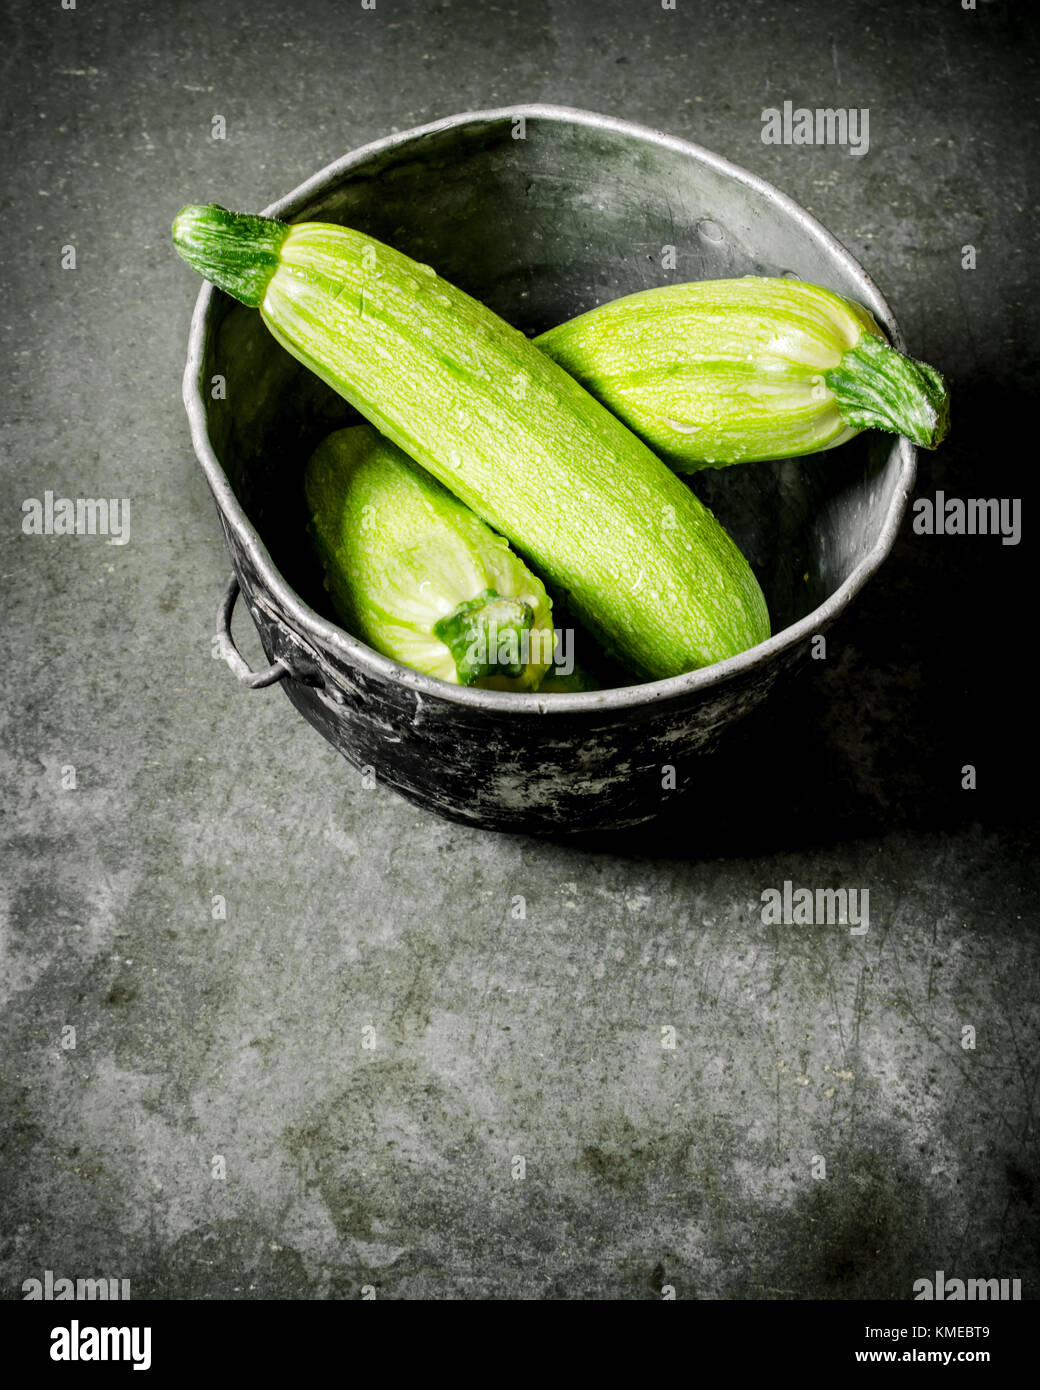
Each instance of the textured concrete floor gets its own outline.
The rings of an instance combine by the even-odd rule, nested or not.
[[[21,2],[5,6],[3,290],[0,317],[7,366],[0,501],[4,614],[0,1294],[44,1273],[128,1278],[137,1297],[401,1298],[655,1298],[669,1284],[680,1298],[907,1298],[921,1276],[1021,1277],[1025,1299],[1037,1297],[1038,948],[1031,670],[1036,444],[1024,435],[1036,386],[1035,31],[1022,6],[921,4],[587,3],[342,5],[82,3],[73,11]],[[863,262],[892,304],[916,353],[944,369],[954,387],[954,437],[920,466],[919,495],[1023,497],[1023,541],[902,534],[891,558],[832,636],[829,654],[713,761],[671,825],[575,845],[487,835],[447,824],[362,781],[273,691],[248,693],[209,652],[214,610],[229,568],[212,502],[191,452],[178,389],[196,283],[169,245],[170,217],[186,200],[262,206],[350,147],[457,110],[548,100],[634,119],[698,141],[777,183],[816,214]],[[762,144],[761,108],[794,105],[870,107],[870,154]],[[131,498],[130,541],[21,534],[21,503],[50,489],[58,496]],[[869,889],[870,931],[762,925],[761,892],[784,883]],[[978,790],[960,789],[966,763],[977,765]],[[210,139],[213,115],[227,118],[227,140]]]

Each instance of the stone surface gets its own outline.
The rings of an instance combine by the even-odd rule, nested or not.
[[[1017,423],[1035,387],[1035,22],[1022,7],[693,5],[529,3],[515,8],[379,1],[377,7],[243,3],[196,6],[17,6],[0,63],[7,106],[2,327],[7,364],[0,501],[5,620],[3,784],[0,1292],[9,1299],[41,1273],[129,1278],[137,1297],[357,1297],[366,1284],[386,1298],[654,1298],[670,1283],[681,1298],[907,1298],[921,1276],[1022,1277],[1024,1297],[1037,1297],[1037,939],[1030,599],[1035,446]],[[821,219],[876,278],[917,354],[946,371],[954,393],[952,440],[920,464],[918,495],[1024,498],[1024,539],[902,534],[889,561],[829,636],[827,654],[748,722],[734,748],[690,773],[672,824],[562,844],[482,833],[425,815],[351,770],[276,690],[245,692],[209,653],[213,616],[229,567],[216,514],[187,437],[179,385],[196,283],[169,247],[171,216],[187,200],[262,206],[350,147],[444,114],[519,101],[556,101],[641,121],[702,143],[778,184]],[[764,145],[760,112],[783,104],[870,108],[870,151]],[[131,498],[130,541],[20,534],[22,501],[55,496]],[[869,890],[869,928],[765,925],[762,891],[784,885]],[[244,617],[236,634],[255,663],[263,654]]]

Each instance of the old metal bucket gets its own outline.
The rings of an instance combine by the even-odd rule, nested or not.
[[[456,820],[492,829],[547,833],[613,828],[644,822],[668,807],[671,783],[695,776],[696,761],[791,672],[879,566],[893,542],[914,479],[915,453],[906,439],[870,432],[828,454],[699,473],[692,482],[750,559],[770,605],[774,637],[731,660],[669,680],[582,694],[513,694],[451,686],[379,656],[337,626],[307,545],[301,469],[325,433],[356,418],[350,407],[278,346],[258,315],[206,284],[193,317],[184,391],[195,449],[213,492],[234,568],[219,619],[224,654],[240,679],[253,687],[279,682],[296,708],[353,764],[420,805]],[[533,105],[460,115],[378,141],[340,159],[265,211],[288,220],[326,220],[356,227],[428,264],[525,331],[534,334],[597,303],[656,284],[745,274],[796,275],[866,304],[898,347],[903,341],[887,305],[862,268],[810,215],[776,189],[705,149],[632,124],[566,108]],[[241,590],[272,665],[253,674],[233,646],[229,617]]]

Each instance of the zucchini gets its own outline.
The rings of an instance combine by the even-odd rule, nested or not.
[[[351,633],[384,655],[447,682],[510,690],[535,690],[553,665],[554,636],[551,604],[543,585],[509,549],[508,544],[440,484],[368,424],[336,430],[317,447],[305,467],[304,484],[313,541],[336,612]]]
[[[830,449],[870,427],[894,431],[927,448],[935,448],[949,430],[949,396],[942,376],[934,369],[892,349],[867,309],[829,290],[791,278],[748,277],[658,287],[609,302],[542,334],[535,342],[678,471],[743,462],[803,455]]]
[[[287,224],[210,205],[183,209],[172,227],[176,248],[198,272],[246,304],[257,308],[276,339],[519,550],[610,651],[642,679],[666,678],[734,656],[770,636],[765,598],[746,560],[713,514],[637,437],[524,335],[424,265],[359,232],[324,223]]]
[[[584,668],[575,666],[573,670],[567,673],[558,672],[554,669],[549,672],[543,680],[539,688],[539,694],[565,694],[584,693],[598,690],[602,688],[588,673]]]

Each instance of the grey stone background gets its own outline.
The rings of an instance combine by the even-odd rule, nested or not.
[[[16,1299],[29,1276],[122,1276],[142,1298],[355,1298],[369,1284],[384,1298],[654,1298],[670,1283],[680,1298],[907,1298],[920,1276],[1017,1277],[1037,1297],[1037,980],[1033,665],[1036,334],[1036,25],[1026,6],[1006,3],[791,4],[634,0],[272,5],[271,1],[18,3],[3,4],[3,461],[0,533],[4,615],[0,1293]],[[713,759],[670,824],[575,845],[483,834],[437,820],[362,780],[272,691],[247,693],[209,653],[215,606],[229,569],[211,499],[192,455],[178,390],[196,281],[171,250],[169,222],[188,200],[259,208],[350,147],[465,108],[548,100],[640,121],[701,143],[775,182],[810,209],[861,259],[891,302],[915,353],[945,370],[954,391],[954,435],[919,471],[919,495],[1023,497],[1023,539],[914,536],[908,521],[892,556],[830,638],[829,653]],[[764,146],[760,111],[788,98],[797,105],[870,107],[870,152]],[[870,889],[870,931],[763,926],[760,893],[783,883]],[[55,495],[131,497],[131,542],[21,534],[22,500]],[[246,619],[238,637],[254,661],[262,655]],[[227,117],[227,141],[209,138],[214,113]],[[977,270],[960,268],[964,243],[978,247]],[[64,244],[76,245],[76,271],[59,268]],[[966,763],[977,766],[978,790],[960,789]],[[513,894],[526,896],[526,921],[509,917]]]

